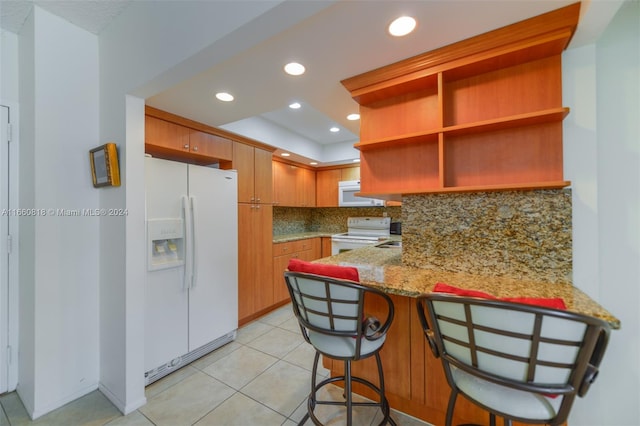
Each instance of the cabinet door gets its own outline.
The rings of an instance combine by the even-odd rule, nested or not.
[[[293,256],[292,254],[284,254],[286,255],[275,256],[273,259],[273,287],[274,303],[278,303],[289,299],[290,297],[284,278],[284,272],[287,268],[289,261]]]
[[[359,180],[360,178],[360,167],[358,166],[354,166],[356,167],[352,167],[341,169],[340,168],[341,174],[341,178],[339,179],[343,181],[354,180]]]
[[[232,159],[233,148],[232,147],[233,143],[231,140],[215,135],[195,130],[190,132],[190,137],[189,141],[190,149],[192,153],[217,159],[231,161]]]
[[[257,203],[268,204],[272,204],[272,152],[258,148],[254,148],[254,183],[255,187],[254,192],[255,198]]]
[[[235,142],[233,149],[233,168],[237,170],[238,174],[238,203],[250,203],[254,202],[254,149],[252,146]]]
[[[274,183],[273,188],[273,203],[279,206],[296,206],[297,182],[297,167],[278,161],[273,161],[273,179]]]
[[[332,169],[330,170],[321,170],[316,173],[316,207],[338,207],[338,183],[341,179],[341,169]]]
[[[299,197],[298,201],[298,205],[304,207],[316,207],[316,171],[304,168],[299,168],[298,173],[298,187],[302,189],[297,191]]]
[[[321,249],[320,258],[327,257],[332,255],[332,241],[331,237],[322,237],[321,240]]]
[[[189,137],[190,129],[173,123],[150,116],[145,116],[145,143],[152,146],[187,152],[189,151]]]
[[[272,268],[272,206],[264,205],[238,203],[239,229],[238,251],[239,267],[238,276],[239,318],[242,323],[261,310],[273,305]]]

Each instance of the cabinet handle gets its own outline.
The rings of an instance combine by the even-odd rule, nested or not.
[[[193,151],[197,152],[198,151],[198,147],[196,146],[194,146],[193,149]]]
[[[260,198],[258,196],[256,199],[258,203],[260,202]]]
[[[188,150],[189,149],[189,145],[187,144],[185,144],[184,147],[184,149]]]

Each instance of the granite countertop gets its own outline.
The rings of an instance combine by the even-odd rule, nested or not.
[[[330,237],[336,233],[324,232],[308,232],[288,234],[274,235],[273,238],[273,243],[289,242],[304,239],[320,237]]]
[[[573,285],[523,280],[504,277],[492,277],[402,266],[402,250],[398,248],[365,247],[314,261],[318,263],[358,267],[361,283],[391,294],[414,297],[431,292],[436,283],[441,282],[457,287],[485,292],[498,297],[537,297],[552,298],[559,297],[563,299],[568,310],[602,319],[610,324],[613,329],[620,329],[620,321],[592,299]]]

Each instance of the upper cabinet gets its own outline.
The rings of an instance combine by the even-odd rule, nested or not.
[[[496,30],[342,81],[360,107],[361,120],[360,141],[355,145],[361,152],[361,194],[398,201],[402,194],[439,192],[545,188],[560,188],[571,184],[563,179],[562,138],[562,121],[570,110],[562,105],[562,85],[561,54],[568,44],[575,30],[581,5],[577,3],[549,13]]]
[[[316,199],[317,207],[338,207],[338,182],[341,181],[356,180],[360,179],[360,166],[350,166],[346,167],[340,166],[335,167],[325,168],[316,172]]]
[[[235,142],[234,146],[233,155],[233,168],[238,171],[238,202],[242,203],[263,204],[268,204],[272,203],[272,151],[247,144]]]
[[[315,170],[309,169],[296,165],[274,160],[272,163],[273,173],[273,202],[274,206],[304,207],[316,207],[316,174]]]
[[[219,163],[227,164],[232,161],[233,141],[228,138],[175,122],[176,118],[166,112],[147,107],[147,114],[145,118],[145,152],[156,157],[204,165]],[[197,123],[197,127],[205,127]],[[189,120],[178,118],[185,122]]]

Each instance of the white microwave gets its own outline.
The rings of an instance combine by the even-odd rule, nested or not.
[[[351,181],[340,181],[338,184],[338,203],[340,207],[369,207],[384,206],[384,200],[355,196],[356,193],[360,192],[360,180],[353,180]]]

